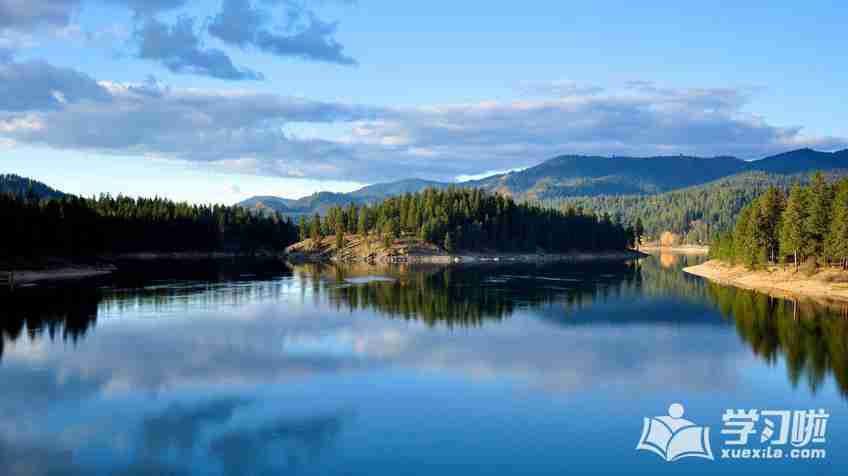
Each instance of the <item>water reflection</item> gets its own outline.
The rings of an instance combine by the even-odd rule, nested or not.
[[[834,377],[843,396],[848,397],[848,305],[832,303],[828,304],[805,300],[789,300],[735,288],[716,285],[711,283],[708,287],[710,297],[724,315],[733,320],[738,334],[761,359],[773,365],[781,358],[785,361],[789,380],[795,387],[802,379],[806,381],[810,390],[814,393],[822,386],[828,376]]]
[[[670,265],[657,259],[589,266],[521,265],[387,267],[304,266],[264,273],[219,273],[200,279],[186,277],[89,289],[57,289],[7,298],[0,309],[0,329],[5,348],[0,365],[0,467],[10,474],[385,474],[432,474],[434,461],[545,465],[549,474],[567,474],[566,465],[582,461],[561,458],[563,440],[577,446],[603,432],[585,451],[601,456],[622,447],[629,459],[642,416],[667,408],[668,395],[680,396],[696,416],[700,400],[724,405],[769,403],[792,396],[805,407],[848,397],[848,320],[845,307],[790,301],[714,285],[679,271],[696,258],[683,256]],[[540,446],[519,451],[524,440]],[[576,413],[576,407],[594,409],[589,415]],[[614,458],[590,458],[592,466]],[[375,465],[377,461],[397,463],[394,467]]]
[[[337,309],[350,311],[368,309],[379,311],[384,317],[421,321],[430,326],[443,325],[447,327],[479,327],[487,321],[501,321],[512,316],[518,309],[536,308],[556,303],[568,308],[575,307],[599,298],[607,298],[633,288],[638,276],[637,263],[605,263],[593,266],[573,265],[564,270],[558,265],[535,265],[431,267],[426,266],[385,268],[376,271],[385,279],[358,279],[362,273],[374,273],[375,269],[313,265],[295,267],[295,272],[305,279],[320,277],[325,285],[323,290]]]
[[[6,346],[25,337],[33,343],[43,339],[79,344],[100,318],[134,315],[168,316],[203,309],[239,308],[249,303],[273,303],[292,293],[338,312],[372,311],[386,318],[422,322],[429,327],[474,328],[508,319],[517,312],[532,310],[535,317],[560,326],[592,326],[603,322],[627,326],[640,322],[669,322],[723,326],[730,323],[758,357],[772,365],[784,361],[793,387],[804,379],[813,393],[832,375],[844,395],[848,397],[848,306],[773,298],[764,294],[712,284],[679,271],[698,257],[678,256],[672,262],[652,258],[630,263],[610,263],[590,266],[522,265],[389,267],[376,270],[371,266],[350,267],[303,265],[282,273],[248,274],[242,272],[205,274],[207,280],[163,280],[135,288],[129,281],[108,289],[66,288],[7,296],[0,311],[0,362]],[[342,362],[310,361],[310,347],[326,345],[315,341],[311,344],[285,335],[265,337],[241,350],[227,342],[235,356],[260,346],[275,347],[278,337],[288,344],[288,358],[301,354],[300,368],[340,368]],[[725,320],[706,313],[681,312],[681,304],[718,309]],[[256,359],[255,355],[244,354],[245,359]]]

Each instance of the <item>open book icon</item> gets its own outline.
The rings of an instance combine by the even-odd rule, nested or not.
[[[669,416],[664,416],[644,418],[642,435],[636,449],[654,452],[665,460],[670,462],[689,457],[699,457],[714,460],[710,445],[709,427],[699,426],[690,421],[682,418],[684,411],[682,404],[674,403],[669,408]]]

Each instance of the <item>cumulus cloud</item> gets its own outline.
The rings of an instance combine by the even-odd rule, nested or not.
[[[102,82],[109,95],[110,103],[104,106],[91,101],[63,104],[61,109],[40,111],[32,116],[38,127],[7,129],[6,134],[21,141],[43,144],[62,149],[76,149],[163,156],[195,161],[217,162],[222,166],[269,175],[300,176],[307,170],[311,175],[334,174],[343,175],[355,164],[339,165],[349,159],[351,152],[344,145],[322,140],[296,140],[288,138],[281,127],[287,123],[327,123],[366,120],[376,116],[376,110],[368,107],[320,102],[269,94],[169,89],[151,81],[134,86]]]
[[[69,68],[56,67],[43,61],[15,62],[10,54],[4,56],[0,51],[0,111],[14,112],[58,109],[68,104],[84,101],[104,102],[111,100],[109,92],[88,75]]]
[[[154,18],[147,19],[136,32],[139,45],[138,56],[143,59],[158,60],[168,69],[175,73],[187,73],[210,76],[221,79],[238,80],[258,80],[263,78],[261,74],[245,68],[237,68],[226,53],[217,49],[204,47],[194,28],[194,20],[183,16],[173,25],[168,25]]]
[[[196,90],[165,87],[152,78],[142,84],[97,83],[86,75],[41,64],[0,64],[0,89],[5,88],[0,101],[0,138],[17,143],[41,144],[60,149],[161,157],[204,163],[218,169],[271,176],[339,179],[373,182],[414,176],[446,180],[489,170],[507,170],[533,165],[554,156],[569,153],[648,156],[661,154],[724,155],[755,158],[804,146],[830,150],[848,147],[845,138],[808,135],[800,126],[782,127],[743,111],[754,91],[729,88],[667,89],[647,83],[625,85],[619,89],[588,94],[579,92],[532,100],[395,108],[317,101],[274,94],[223,90]],[[306,139],[286,133],[288,124],[333,125],[332,130]]]
[[[289,25],[277,28],[280,32],[270,29],[266,26],[272,18],[269,12],[255,7],[250,0],[224,0],[221,12],[213,18],[209,26],[209,33],[224,42],[244,49],[255,48],[263,52],[282,57],[296,57],[307,60],[318,61],[347,65],[355,65],[357,61],[343,53],[343,47],[335,38],[337,23],[323,21],[312,12],[300,5],[288,3],[286,15]]]
[[[83,4],[83,0],[0,0],[0,29],[6,28],[25,31],[44,26],[61,27],[67,26],[74,15],[78,14]],[[139,14],[149,15],[159,12],[184,6],[187,0],[99,0],[99,3],[108,4],[125,7]],[[87,3],[98,3],[98,0],[93,0]]]
[[[0,0],[0,29],[9,28],[19,30],[24,30],[44,26],[63,26],[68,24],[71,18],[80,8],[81,0]]]

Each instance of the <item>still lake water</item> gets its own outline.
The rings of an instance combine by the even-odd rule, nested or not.
[[[222,266],[198,277],[21,294],[0,305],[0,475],[326,474],[362,475],[499,474],[842,474],[848,462],[848,323],[844,309],[784,301],[715,285],[681,273],[688,257],[668,256],[621,264],[347,269],[308,267],[251,273]],[[824,460],[723,460],[719,453],[731,437],[722,434],[722,414],[729,408],[790,410],[825,409],[830,415],[825,442],[807,446],[827,449]],[[664,416],[675,401],[685,405],[685,418],[710,428],[714,461],[692,457],[669,463],[652,453],[635,450],[645,417]],[[761,420],[748,447],[761,449],[760,440]]]

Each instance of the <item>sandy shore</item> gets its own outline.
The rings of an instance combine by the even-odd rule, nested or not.
[[[772,267],[768,270],[750,271],[740,266],[732,267],[714,260],[702,264],[685,268],[684,272],[705,278],[718,283],[764,292],[778,297],[789,298],[807,297],[828,300],[844,301],[848,302],[848,274],[834,270],[825,270],[811,276],[807,276],[799,272],[795,273],[790,266],[785,270],[779,267]]]
[[[648,253],[677,253],[681,254],[704,255],[709,253],[709,246],[693,245],[663,246],[652,244],[647,244],[640,247],[640,251]]]

